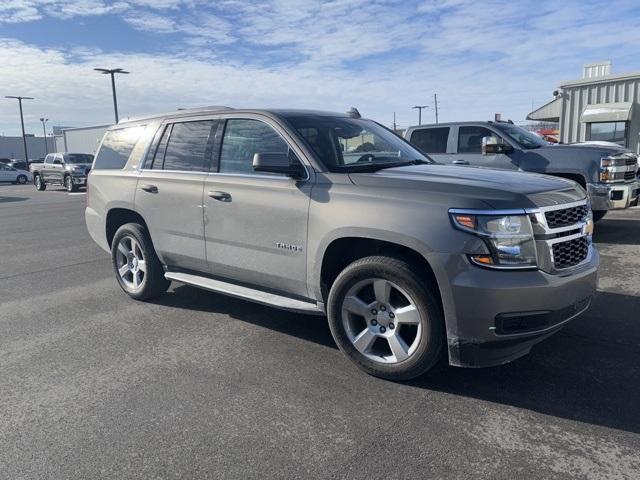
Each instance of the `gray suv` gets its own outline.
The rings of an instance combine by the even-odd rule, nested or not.
[[[572,180],[516,172],[438,165],[388,129],[352,111],[348,114],[287,110],[240,110],[210,107],[121,122],[106,132],[89,175],[86,220],[91,237],[112,256],[115,276],[123,291],[141,301],[163,294],[173,281],[301,313],[326,315],[336,344],[354,363],[370,374],[394,380],[410,379],[430,369],[446,354],[451,365],[476,367],[502,364],[528,353],[532,346],[587,309],[596,288],[598,254],[591,240],[593,221],[585,190]]]

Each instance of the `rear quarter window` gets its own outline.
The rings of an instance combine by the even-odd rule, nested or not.
[[[145,126],[134,126],[108,131],[105,135],[104,139],[95,159],[93,169],[122,169],[126,164],[134,148],[140,139],[145,130]]]
[[[411,135],[410,142],[424,152],[428,154],[446,153],[450,127],[437,127],[435,128],[427,128],[414,130]]]

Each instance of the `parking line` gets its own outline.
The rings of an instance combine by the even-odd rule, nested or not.
[[[74,193],[69,193],[67,194],[71,196],[74,195],[86,195],[86,192],[76,192]]]

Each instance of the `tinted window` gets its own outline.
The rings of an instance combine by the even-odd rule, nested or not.
[[[482,138],[485,137],[498,137],[492,131],[486,128],[478,126],[463,126],[458,128],[458,153],[474,153],[481,154]]]
[[[144,130],[144,126],[132,127],[108,131],[105,135],[102,145],[97,154],[94,165],[94,169],[121,169],[125,166],[132,151]]]
[[[168,170],[191,171],[202,171],[208,168],[208,161],[211,156],[211,142],[218,124],[216,120],[207,120],[205,121],[199,121],[178,123],[174,124],[169,135],[169,130],[165,130],[165,135],[168,135],[168,141],[164,155],[163,169]],[[154,168],[158,168],[161,149],[159,148],[156,154],[158,158],[154,162]]]
[[[226,124],[221,151],[219,171],[225,173],[254,173],[252,165],[254,154],[259,153],[281,153],[288,154],[289,148],[287,143],[268,125],[258,120],[240,119],[229,119]],[[260,171],[260,175],[268,174]]]
[[[412,131],[411,142],[421,150],[427,153],[446,153],[449,133],[449,127],[437,127],[439,128],[420,129]]]
[[[92,163],[94,157],[90,154],[65,154],[63,155],[65,163],[72,164]]]
[[[161,170],[163,167],[164,158],[168,141],[173,125],[170,124],[165,126],[162,136],[156,148],[155,154],[151,160],[145,168],[151,168]]]
[[[623,146],[626,146],[626,122],[605,122],[601,123],[590,123],[589,134],[589,140],[594,141],[607,141],[617,143]]]

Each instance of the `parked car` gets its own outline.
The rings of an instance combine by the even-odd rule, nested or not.
[[[552,145],[534,134],[510,122],[500,121],[483,122],[460,122],[426,125],[408,128],[405,134],[406,139],[439,162],[460,165],[467,165],[542,173],[574,180],[587,190],[593,209],[595,222],[604,217],[607,211],[614,209],[623,209],[637,205],[640,190],[637,156],[628,150],[599,144]]]
[[[37,190],[41,191],[45,190],[48,184],[63,185],[69,193],[75,191],[81,186],[85,186],[87,177],[94,157],[90,154],[78,153],[53,153],[46,155],[43,163],[32,163],[29,168],[33,174],[34,182]]]
[[[29,164],[23,160],[22,160],[13,159],[6,163],[8,165],[19,170],[28,171],[29,171]]]
[[[25,184],[32,180],[32,176],[30,172],[24,170],[18,169],[4,163],[0,163],[0,182],[8,182],[16,184]]]
[[[121,122],[107,131],[98,150],[90,176],[85,217],[89,234],[112,258],[116,280],[126,294],[141,301],[161,295],[175,281],[260,303],[304,313],[326,314],[336,344],[355,364],[370,374],[397,380],[409,379],[429,370],[446,351],[451,365],[478,367],[505,363],[522,355],[587,308],[596,289],[598,254],[591,240],[593,223],[585,191],[570,179],[486,169],[465,169],[435,163],[388,129],[353,112],[349,115],[295,110],[239,110],[217,109],[187,111]]]

